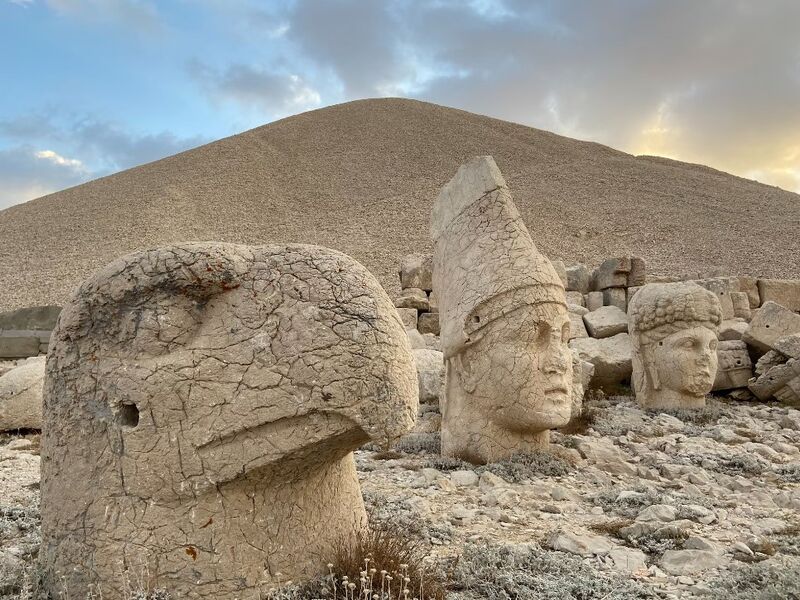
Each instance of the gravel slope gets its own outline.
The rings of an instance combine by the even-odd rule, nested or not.
[[[333,247],[356,257],[378,276],[391,293],[395,291],[397,260],[407,252],[429,250],[428,219],[434,196],[461,163],[478,154],[492,154],[505,175],[538,246],[553,258],[594,263],[611,254],[634,253],[645,257],[653,274],[683,274],[721,267],[727,274],[800,277],[800,196],[704,167],[651,157],[635,157],[595,143],[582,142],[527,127],[417,101],[382,99],[352,102],[298,115],[180,154],[0,211],[0,311],[27,305],[63,302],[77,282],[119,255],[144,247],[181,240],[215,240],[246,243],[307,242]]]

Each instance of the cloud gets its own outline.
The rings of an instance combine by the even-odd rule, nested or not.
[[[67,158],[49,150],[39,150],[29,145],[21,145],[0,150],[0,210],[21,202],[81,183],[90,177],[80,160]]]
[[[220,71],[198,61],[192,61],[188,66],[189,73],[209,94],[218,99],[233,101],[252,109],[260,109],[275,117],[299,112],[320,106],[321,102],[320,93],[307,83],[300,75],[269,70],[244,64],[233,64]]]

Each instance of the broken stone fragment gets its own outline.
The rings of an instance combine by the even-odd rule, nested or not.
[[[606,259],[595,271],[593,277],[593,290],[600,291],[614,287],[623,288],[628,285],[628,276],[631,270],[631,261],[630,257],[620,257]]]
[[[749,321],[752,317],[748,295],[744,292],[731,292],[731,297],[733,308],[734,317],[743,319]]]
[[[403,258],[400,269],[401,289],[417,288],[427,292],[432,291],[432,256],[429,254],[412,254]]]
[[[592,274],[590,269],[585,264],[578,264],[566,267],[567,283],[566,291],[571,291],[578,292],[585,295],[591,291],[591,282]]]
[[[752,374],[752,364],[746,344],[741,341],[720,341],[717,349],[718,367],[713,390],[727,390],[747,387]]]
[[[614,306],[625,312],[627,309],[627,288],[617,287],[603,289],[602,295],[603,293],[603,302],[604,306]]]
[[[592,364],[595,370],[589,387],[593,389],[601,389],[607,392],[618,391],[620,385],[629,382],[631,375],[631,347],[630,338],[627,333],[621,333],[614,336],[602,339],[586,338],[572,339],[569,346],[578,353],[581,359]]]
[[[423,313],[419,315],[418,322],[418,328],[421,334],[433,334],[438,336],[440,333],[439,313]]]
[[[800,280],[770,279],[759,279],[757,284],[760,297],[762,304],[771,301],[781,305],[790,310],[796,312],[800,312]]]
[[[800,359],[790,359],[786,362],[769,368],[764,374],[750,380],[748,387],[753,394],[762,401],[775,397],[788,404],[795,405],[800,401],[800,396],[796,396],[800,390]]]
[[[0,377],[0,432],[4,432],[22,429],[41,429],[42,421],[42,390],[44,378],[46,357],[42,356],[28,359]]]
[[[592,312],[585,314],[583,318],[588,332],[592,337],[600,339],[613,336],[622,333],[627,332],[628,326],[628,319],[626,313],[616,306],[605,306]]]
[[[421,311],[429,311],[429,304],[428,297],[425,291],[419,288],[407,288],[402,290],[395,303],[396,308],[406,308],[415,309]]]
[[[768,300],[755,314],[750,322],[748,330],[744,334],[742,339],[748,344],[763,352],[773,349],[776,342],[785,337],[800,333],[800,314],[795,313],[781,305]]]
[[[406,329],[416,329],[418,321],[418,313],[417,309],[413,308],[396,308],[397,311],[400,317],[401,321]]]

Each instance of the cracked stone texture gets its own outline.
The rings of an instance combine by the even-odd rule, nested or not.
[[[644,407],[662,409],[685,408],[700,408],[704,406],[706,395],[712,391],[718,366],[717,350],[719,326],[722,320],[722,309],[717,294],[694,283],[647,284],[635,295],[629,308],[629,330],[633,347],[632,380],[638,402]]]
[[[72,597],[84,597],[91,584],[102,584],[104,598],[121,598],[124,570],[181,598],[230,598],[251,596],[260,584],[310,575],[323,570],[336,544],[351,538],[366,522],[352,451],[369,440],[387,445],[414,426],[418,392],[414,364],[403,326],[386,293],[365,268],[348,256],[316,246],[246,246],[196,242],[131,254],[109,265],[81,285],[61,314],[47,363],[42,459],[42,545],[40,560],[46,588],[55,598],[67,588]]]
[[[45,356],[28,359],[0,377],[0,432],[10,431],[22,429],[40,429],[42,421],[42,389],[44,377]]]
[[[548,445],[548,430],[565,425],[570,420],[573,375],[572,358],[567,344],[571,330],[563,283],[548,259],[537,250],[514,204],[509,190],[493,158],[483,155],[462,166],[452,180],[443,187],[434,205],[431,229],[434,240],[433,286],[438,293],[442,348],[447,371],[442,409],[442,454],[483,464]]]

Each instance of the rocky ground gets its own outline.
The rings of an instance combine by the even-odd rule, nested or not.
[[[437,433],[414,433],[389,452],[365,448],[355,454],[370,518],[423,540],[430,561],[450,579],[449,599],[495,598],[796,598],[800,597],[800,411],[777,405],[711,400],[707,409],[693,413],[659,414],[640,411],[629,396],[589,398],[584,416],[567,430],[552,434],[552,453],[524,456],[507,462],[477,467],[439,456]],[[19,598],[25,571],[33,574],[38,541],[38,434],[0,437],[0,598]]]

